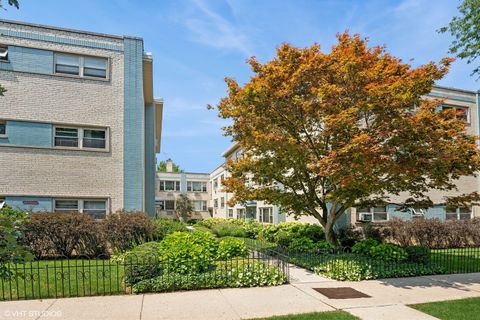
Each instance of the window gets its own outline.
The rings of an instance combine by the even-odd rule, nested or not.
[[[161,211],[165,210],[165,201],[163,200],[156,200],[155,203],[156,208]]]
[[[0,61],[8,61],[8,47],[6,46],[0,45]]]
[[[467,123],[469,123],[469,108],[467,107],[458,106],[448,105],[443,105],[442,108],[442,110],[453,110],[457,111],[457,119],[465,121]]]
[[[218,208],[218,199],[214,199],[214,208]]]
[[[79,146],[78,142],[79,140],[78,133],[78,129],[74,128],[68,128],[56,127],[55,130],[55,146],[70,147],[77,147]]]
[[[83,132],[83,147],[86,148],[96,148],[105,149],[106,145],[106,134],[105,130],[84,129]]]
[[[228,209],[228,216],[229,218],[233,218],[233,209]]]
[[[0,135],[6,135],[6,122],[1,120],[0,121]]]
[[[187,184],[187,191],[200,192],[206,192],[207,190],[207,184],[206,182],[188,181]]]
[[[471,219],[472,215],[472,211],[471,207],[465,207],[457,208],[447,207],[446,210],[446,220],[467,220]]]
[[[221,199],[220,204],[221,208],[224,208],[225,206],[225,199],[226,198],[222,197],[221,197],[220,201]]]
[[[55,63],[55,72],[57,73],[75,75],[80,75],[80,56],[63,54],[56,54],[55,57],[56,58]]]
[[[245,208],[240,208],[238,209],[237,210],[237,219],[241,219],[244,220],[245,218]]]
[[[372,222],[387,221],[388,219],[388,215],[386,206],[376,206],[378,207],[368,208],[357,208],[357,217],[358,221]]]
[[[55,127],[55,131],[54,144],[57,147],[63,147],[99,149],[106,149],[106,129],[89,129],[66,127]]]
[[[161,180],[160,183],[160,191],[180,191],[180,181],[165,180]]]
[[[91,215],[96,219],[100,219],[105,218],[107,210],[107,200],[101,199],[84,199],[79,200],[75,199],[54,199],[54,212],[78,212]]]
[[[263,208],[260,208],[260,214],[259,219],[260,217],[260,222],[267,223],[273,223],[273,208],[271,207],[267,207]]]
[[[92,215],[94,218],[99,219],[105,218],[106,214],[106,201],[102,200],[85,200],[83,204],[83,213]]]
[[[78,75],[76,76],[87,77],[100,78],[107,79],[107,69],[108,59],[104,58],[84,56],[70,54],[57,53],[55,56],[55,73],[59,74]]]
[[[107,78],[107,59],[103,58],[90,57],[86,57],[84,58],[84,62],[83,75],[85,76],[101,78]]]
[[[214,191],[215,189],[215,192],[218,187],[218,179],[215,179],[213,183],[214,185]]]
[[[207,211],[207,201],[201,200],[193,200],[192,202],[192,206],[194,211]]]
[[[175,210],[175,200],[165,200],[165,210]]]
[[[373,220],[376,221],[386,221],[387,219],[387,210],[385,206],[381,206],[379,207],[374,207],[373,210]]]

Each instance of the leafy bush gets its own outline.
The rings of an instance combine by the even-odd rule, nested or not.
[[[99,255],[108,255],[106,242],[103,236],[103,229],[101,224],[88,215],[77,213],[32,213],[28,222],[25,223],[25,234],[24,243],[32,252],[38,258],[63,256],[69,258],[76,256],[88,256],[95,257]]]
[[[371,248],[376,246],[380,244],[379,243],[377,240],[371,239],[365,239],[367,240],[363,240],[355,244],[352,248],[352,252],[355,253],[359,254],[368,255],[370,252]]]
[[[220,239],[217,253],[217,259],[221,260],[225,260],[230,259],[236,257],[246,257],[248,254],[248,250],[246,246],[245,241],[242,239],[231,237],[225,237]]]
[[[180,232],[187,231],[185,223],[175,219],[162,218],[158,218],[153,220],[153,221],[156,226],[156,238],[159,240],[163,239],[167,235],[177,231]]]
[[[233,263],[231,262],[216,262],[214,269],[194,276],[176,273],[166,276],[161,276],[151,279],[142,281],[133,286],[133,291],[137,293],[150,292],[160,292],[176,290],[183,290],[230,287],[234,288],[241,287],[268,286],[284,284],[286,281],[286,277],[279,269],[260,262],[244,260],[239,260]]]
[[[314,249],[321,252],[330,252],[335,248],[332,244],[325,240],[321,240],[323,241],[318,241],[318,242],[314,244]]]
[[[445,273],[445,269],[437,266],[404,262],[391,263],[378,260],[373,260],[356,255],[348,254],[341,256],[332,256],[331,259],[325,261],[316,266],[314,269],[317,274],[323,275],[336,280],[345,281],[357,281],[383,278],[406,277],[440,274]]]
[[[314,250],[315,244],[310,238],[304,237],[300,237],[302,238],[297,238],[290,242],[288,246],[288,249],[292,251],[301,252],[306,252]]]
[[[369,256],[376,259],[387,261],[403,261],[407,259],[407,255],[406,251],[402,248],[396,245],[392,244],[381,244],[376,240],[372,239],[369,239],[358,242],[352,248],[352,252],[358,254]]]
[[[14,210],[7,206],[4,206],[0,211],[0,279],[7,279],[14,275],[14,273],[11,269],[7,267],[7,263],[21,263],[31,261],[33,257],[26,247],[20,244],[24,237],[24,232],[23,227],[28,218],[25,212]]]
[[[410,262],[426,264],[430,262],[430,250],[428,247],[420,246],[409,246],[405,249],[408,256],[408,261]]]
[[[379,259],[385,261],[397,261],[395,262],[405,261],[407,258],[407,252],[402,248],[396,245],[392,244],[379,244],[379,245],[371,247],[368,255],[376,259]]]
[[[175,232],[166,236],[160,243],[160,250],[161,260],[167,272],[172,273],[186,274],[193,272],[203,272],[207,270],[216,256],[218,247],[218,241],[211,235],[207,233],[199,231],[191,232]]]
[[[391,220],[385,223],[386,234],[384,236],[384,241],[398,244],[403,247],[411,245],[419,245],[428,247],[432,249],[449,248],[456,248],[472,246],[480,244],[480,218],[475,218],[470,220],[456,220],[442,221],[438,219],[418,219],[406,221],[398,219]]]
[[[347,247],[351,248],[352,247],[358,242],[362,240],[362,236],[360,232],[354,227],[350,225],[351,226],[339,228],[336,232],[336,235],[339,242],[342,247]]]
[[[119,211],[113,214],[107,215],[105,219],[101,222],[105,238],[109,243],[114,252],[120,251],[121,252],[129,249],[136,245],[155,239],[157,227],[149,217],[148,215],[142,212],[135,212]]]
[[[198,225],[204,226],[208,228],[212,228],[217,225],[226,223],[238,225],[239,226],[243,226],[244,222],[243,220],[235,219],[214,218],[208,218],[210,219],[206,219],[198,221],[197,224]]]
[[[263,228],[263,226],[255,220],[254,220],[250,219],[252,220],[248,220],[243,224],[243,228],[245,232],[245,237],[252,239],[257,239]]]
[[[123,263],[125,267],[125,281],[127,285],[133,285],[141,281],[161,275],[162,271],[162,265],[160,259],[161,255],[160,254],[161,247],[159,242],[148,242],[138,246],[131,250],[122,254],[112,257],[112,259]]]
[[[227,222],[223,222],[225,223],[221,223],[214,225],[216,226],[211,227],[212,232],[219,237],[245,237],[246,233],[242,226],[233,223]]]
[[[325,240],[325,236],[323,228],[319,225],[309,224],[304,224],[296,222],[282,222],[282,223],[266,226],[261,232],[260,237],[265,240],[271,242],[277,243],[281,246],[288,247],[293,240],[304,237],[308,238],[314,242],[317,242],[321,240]]]

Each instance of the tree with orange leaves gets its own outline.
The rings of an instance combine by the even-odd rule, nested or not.
[[[327,240],[336,244],[334,224],[349,207],[368,203],[372,204],[388,201],[388,197],[403,192],[410,194],[407,205],[430,203],[427,193],[431,188],[446,191],[455,189],[455,181],[461,176],[474,174],[480,167],[479,152],[476,145],[476,137],[466,133],[464,121],[458,120],[454,111],[436,111],[436,107],[443,101],[423,98],[432,90],[435,80],[441,79],[448,71],[452,59],[447,58],[415,68],[386,53],[384,47],[368,47],[368,40],[342,32],[329,53],[322,52],[317,44],[307,48],[296,48],[288,44],[280,46],[274,59],[264,64],[251,57],[249,62],[254,74],[248,82],[242,86],[232,79],[227,77],[228,96],[222,99],[217,106],[220,118],[232,120],[232,124],[224,129],[243,150],[243,158],[226,163],[232,176],[225,181],[226,190],[236,194],[231,203],[252,200],[262,200],[281,206],[283,210],[296,216],[313,215],[325,229]],[[463,195],[463,199],[477,199],[476,195]],[[246,183],[247,179],[253,180],[253,187]]]

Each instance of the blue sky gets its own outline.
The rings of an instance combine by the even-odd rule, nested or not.
[[[223,136],[220,129],[225,123],[217,117],[215,111],[206,110],[207,103],[215,104],[225,93],[224,76],[231,76],[242,82],[247,81],[251,72],[245,62],[248,57],[254,55],[261,61],[267,61],[274,56],[276,46],[284,42],[303,47],[318,42],[326,52],[335,41],[335,33],[347,30],[370,38],[372,45],[386,45],[389,52],[416,66],[446,56],[451,38],[445,34],[439,34],[435,31],[448,23],[457,10],[458,0],[405,0],[401,1],[375,0],[329,0],[173,0],[169,1],[99,0],[65,1],[41,0],[21,0],[21,10],[10,8],[0,13],[0,18],[10,19],[113,34],[142,36],[145,41],[145,50],[152,52],[154,57],[155,95],[165,99],[162,144],[162,151],[157,160],[171,158],[186,171],[209,172],[222,162],[221,154],[230,144],[229,138]],[[472,66],[462,61],[455,61],[450,74],[438,84],[474,90],[480,89],[480,83],[470,76]]]

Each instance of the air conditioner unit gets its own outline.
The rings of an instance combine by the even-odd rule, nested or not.
[[[359,220],[365,222],[371,222],[373,219],[373,214],[371,213],[360,213],[359,216]]]

